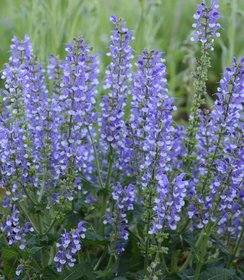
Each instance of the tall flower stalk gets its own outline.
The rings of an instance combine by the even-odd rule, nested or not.
[[[132,68],[131,59],[133,58],[132,51],[130,44],[132,40],[132,32],[128,30],[123,20],[113,16],[110,19],[115,26],[111,38],[110,52],[106,55],[111,56],[112,60],[109,65],[105,75],[104,89],[109,92],[106,96],[105,94],[101,103],[102,112],[100,121],[101,143],[105,150],[105,156],[107,156],[107,161],[105,165],[107,169],[107,173],[105,181],[105,192],[103,200],[102,214],[105,214],[108,195],[110,188],[110,181],[112,173],[112,166],[120,168],[122,163],[120,156],[126,148],[125,145],[125,133],[126,133],[124,117],[124,108],[126,104],[126,100],[129,93],[128,83],[131,79],[131,66]]]
[[[200,121],[201,121],[199,116],[201,107],[205,104],[205,102],[207,95],[207,90],[208,70],[211,66],[210,57],[209,51],[213,50],[214,43],[214,39],[220,36],[218,30],[222,26],[217,22],[220,16],[218,10],[219,6],[216,0],[211,0],[209,7],[204,0],[198,7],[196,12],[193,17],[197,21],[192,25],[195,30],[191,41],[200,42],[201,46],[201,57],[196,60],[194,73],[193,74],[194,82],[193,84],[195,92],[194,91],[193,102],[191,112],[189,120],[189,125],[187,129],[187,139],[186,144],[187,152],[187,156],[185,160],[185,165],[188,172],[189,166],[192,162],[192,154],[194,151],[197,143],[195,139],[199,126]]]

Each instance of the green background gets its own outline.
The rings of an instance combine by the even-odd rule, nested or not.
[[[134,30],[135,39],[133,46],[135,55],[139,54],[144,48],[164,50],[168,69],[169,88],[170,92],[176,99],[176,103],[181,109],[181,115],[187,113],[190,106],[192,94],[191,74],[194,64],[194,58],[198,49],[196,44],[190,41],[193,19],[192,15],[196,10],[197,0],[27,0],[0,0],[0,69],[7,62],[9,54],[9,46],[13,35],[22,38],[25,34],[29,34],[34,48],[34,52],[44,64],[48,62],[49,53],[58,54],[64,59],[64,47],[66,42],[71,42],[73,37],[83,36],[89,44],[100,57],[102,70],[109,61],[106,55],[109,44],[109,38],[112,26],[109,20],[109,15],[116,15],[125,19],[130,29]],[[221,17],[220,22],[222,26],[221,38],[216,41],[215,49],[212,55],[212,68],[209,74],[209,81],[208,85],[210,96],[208,102],[212,104],[212,98],[224,68],[230,64],[234,54],[238,57],[244,54],[244,0],[219,0]]]

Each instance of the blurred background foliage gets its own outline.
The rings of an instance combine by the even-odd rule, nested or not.
[[[25,34],[29,34],[36,54],[42,62],[47,63],[49,54],[59,54],[60,58],[64,58],[64,47],[66,42],[71,42],[73,37],[83,36],[95,52],[99,53],[102,67],[106,66],[109,62],[106,56],[109,44],[109,38],[112,26],[109,20],[109,15],[116,15],[125,19],[129,28],[134,30],[135,40],[133,44],[136,56],[145,48],[164,50],[166,62],[168,68],[169,88],[170,92],[176,99],[176,104],[181,108],[179,118],[185,118],[191,104],[193,94],[191,80],[191,73],[194,66],[194,57],[198,50],[197,46],[190,41],[193,20],[192,16],[201,0],[0,0],[0,36],[1,40],[0,49],[0,69],[8,59],[11,39],[14,35],[22,39]],[[209,90],[210,94],[208,102],[212,104],[212,95],[215,91],[223,68],[230,64],[234,54],[238,57],[244,55],[244,0],[220,0],[221,24],[223,29],[212,54],[212,68],[209,75]]]

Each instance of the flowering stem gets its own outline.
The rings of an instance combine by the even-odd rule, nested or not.
[[[101,176],[100,167],[99,161],[95,145],[93,137],[90,131],[90,130],[89,126],[86,126],[88,131],[88,132],[92,145],[95,157],[95,161],[98,177],[99,183],[101,188],[103,188],[103,184]]]
[[[187,141],[186,145],[187,149],[187,157],[185,163],[186,172],[190,173],[190,168],[192,161],[191,155],[195,148],[196,142],[195,138],[197,133],[198,125],[200,121],[199,116],[199,112],[200,106],[204,104],[204,98],[206,97],[207,93],[206,85],[208,77],[208,69],[211,67],[209,55],[205,48],[205,45],[203,45],[201,50],[202,54],[200,59],[196,61],[194,76],[194,88],[195,90],[194,99],[191,111],[191,118],[189,122],[189,127],[187,130]]]
[[[95,265],[93,270],[96,271],[99,267],[99,266],[106,254],[106,250],[104,250],[102,254],[98,260],[96,264],[97,265]]]
[[[57,214],[56,215],[53,219],[50,225],[46,231],[41,234],[41,236],[44,236],[48,234],[51,230],[55,223],[57,219],[57,218],[63,209],[63,205],[65,205],[66,199],[65,197],[63,201],[63,202],[60,207]]]
[[[45,187],[45,182],[46,184],[45,180],[46,172],[47,174],[46,167],[43,172],[43,179],[41,188],[39,197],[38,198],[38,203],[40,203],[44,193]]]
[[[106,272],[109,272],[111,266],[113,261],[114,256],[113,252],[111,255],[110,253],[109,259],[107,265],[105,269]]]
[[[147,209],[148,213],[147,218],[146,237],[147,236],[146,242],[145,255],[144,270],[146,275],[147,273],[147,269],[149,262],[149,242],[150,240],[148,234],[150,228],[151,218],[151,210],[152,206],[151,208],[152,202],[152,191],[150,187],[149,199],[149,203]]]
[[[194,277],[194,280],[198,280],[199,278],[200,273],[202,266],[204,263],[204,259],[206,254],[207,248],[207,246],[211,229],[211,222],[206,230],[206,232],[204,236],[203,237],[201,249],[201,253],[199,261],[198,261]]]
[[[102,210],[101,216],[103,217],[105,215],[107,202],[109,195],[110,181],[112,172],[112,168],[114,159],[113,150],[111,146],[110,145],[109,160],[109,164],[108,171],[105,184],[104,191],[103,199]],[[101,228],[101,232],[104,233],[104,225],[102,222]]]
[[[180,271],[184,271],[187,267],[192,259],[192,252],[190,252],[186,260],[179,270]],[[196,242],[195,247],[197,248],[202,241],[203,237],[203,232],[201,232],[199,236],[197,241]]]
[[[202,188],[202,193],[203,193],[206,186],[208,182],[210,176],[209,176],[212,169],[212,165],[213,165],[216,158],[216,156],[220,147],[220,144],[223,134],[224,131],[223,126],[221,126],[218,137],[216,146],[215,147],[214,153],[210,163],[209,166],[206,177],[205,177]],[[232,87],[229,93],[230,94],[227,105],[226,111],[224,113],[224,117],[223,121],[225,124],[228,115],[230,104],[233,93],[234,82],[232,81],[229,83],[233,86]],[[236,79],[236,76],[235,77]]]
[[[34,201],[29,193],[26,188],[23,187],[24,192],[29,200],[32,202],[34,206],[37,205],[35,201]]]
[[[50,249],[50,253],[49,257],[48,266],[52,264],[53,263],[54,253],[54,247],[53,245]]]
[[[171,274],[174,274],[178,272],[178,265],[177,267],[178,262],[178,258],[180,250],[175,250],[172,252],[171,261]]]
[[[31,223],[35,231],[39,234],[40,234],[40,231],[37,226],[35,221],[34,220],[28,212],[23,203],[19,203],[19,205],[22,210]]]
[[[244,226],[242,223],[242,230],[239,237],[237,242],[234,248],[234,250],[231,258],[230,259],[229,264],[228,262],[227,267],[228,269],[231,265],[236,256],[240,245],[243,239],[244,235]]]
[[[105,185],[105,189],[108,190],[109,188],[111,175],[112,173],[113,160],[114,160],[113,150],[111,146],[110,146],[109,161],[109,166],[107,176]]]

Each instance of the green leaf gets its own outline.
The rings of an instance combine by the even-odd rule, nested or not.
[[[19,254],[17,250],[13,247],[11,248],[3,248],[2,251],[2,256],[3,260],[10,260],[14,258],[18,258]]]
[[[3,248],[2,251],[3,267],[4,275],[9,279],[13,278],[15,275],[15,271],[18,263],[19,255],[18,250],[13,247],[11,248]]]
[[[88,266],[83,263],[84,264],[78,264],[76,265],[71,269],[65,271],[63,276],[60,278],[58,279],[63,280],[69,280],[86,279],[95,279],[95,275],[94,274]],[[83,277],[85,278],[80,278]]]
[[[209,268],[205,271],[200,274],[200,276],[199,280],[207,280],[205,279],[212,280],[236,280],[241,279],[237,277],[235,270],[231,269],[229,269],[221,267],[213,267]]]
[[[28,254],[33,255],[34,255],[44,247],[35,247],[37,246],[33,247],[32,248],[28,250]]]
[[[194,279],[194,270],[192,269],[188,269],[182,272],[178,273],[178,277],[179,276],[181,280],[185,280]],[[207,280],[206,278],[205,280]]]
[[[227,256],[231,255],[231,252],[224,242],[218,238],[219,237],[215,235],[211,235],[210,237],[213,241],[218,249],[224,254],[229,255]]]
[[[54,280],[58,279],[57,280],[59,279],[59,277],[58,273],[51,268],[49,267],[47,267],[44,272],[42,278],[44,280],[50,280],[50,279]]]
[[[109,268],[104,271],[102,271],[100,270],[95,272],[96,275],[100,278],[111,279],[111,277],[115,274],[113,273],[117,273],[118,271],[118,265],[117,263],[113,263]]]
[[[102,236],[98,234],[88,231],[86,233],[86,240],[85,238],[84,243],[89,244],[105,245],[109,244],[109,240],[106,239]]]

